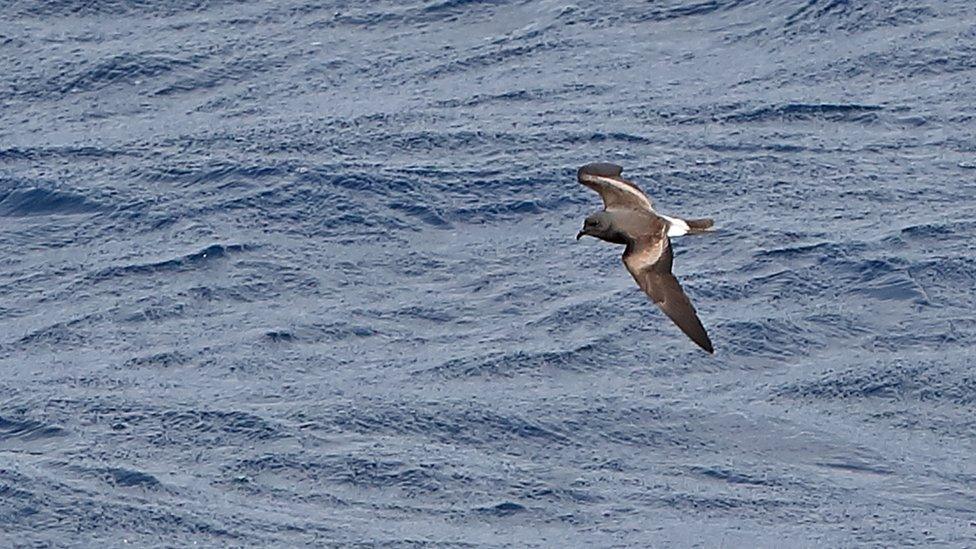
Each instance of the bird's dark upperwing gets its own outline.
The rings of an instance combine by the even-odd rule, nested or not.
[[[607,163],[592,163],[582,166],[578,171],[578,181],[600,194],[606,209],[612,209],[616,208],[653,211],[652,202],[641,189],[631,182],[621,178],[623,168],[618,165]]]
[[[628,246],[623,257],[625,265],[640,287],[683,332],[702,348],[710,353],[714,352],[712,344],[693,306],[677,280],[672,273],[673,256],[669,239],[663,235],[653,240],[643,239],[636,244]]]

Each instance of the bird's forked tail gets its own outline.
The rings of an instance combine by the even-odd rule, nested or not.
[[[703,219],[684,220],[688,227],[688,234],[694,234],[713,231],[714,221],[710,218],[701,218]]]

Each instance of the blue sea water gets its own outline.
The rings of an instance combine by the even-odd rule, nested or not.
[[[812,0],[512,1],[258,1],[38,0],[0,3],[0,546],[814,547],[976,546],[976,5],[967,0],[933,2]],[[700,351],[646,299],[623,268],[617,247],[574,236],[599,199],[574,181],[577,166],[595,160],[619,162],[664,213],[716,219],[715,234],[675,239],[675,269],[716,343],[715,357]]]

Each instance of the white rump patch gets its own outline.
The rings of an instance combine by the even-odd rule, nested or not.
[[[658,215],[666,220],[669,224],[667,235],[669,237],[678,236],[682,236],[688,233],[690,230],[688,223],[682,219],[669,217],[664,215],[658,214]]]

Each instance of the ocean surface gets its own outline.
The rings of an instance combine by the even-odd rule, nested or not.
[[[968,0],[933,2],[812,0],[470,1],[6,0],[0,11],[0,547],[302,547],[973,547],[976,543],[976,4]],[[716,233],[674,239],[675,269],[715,342],[716,355],[703,353],[649,302],[620,263],[620,247],[574,236],[600,199],[574,180],[577,167],[590,161],[615,161],[667,214],[716,219]]]

